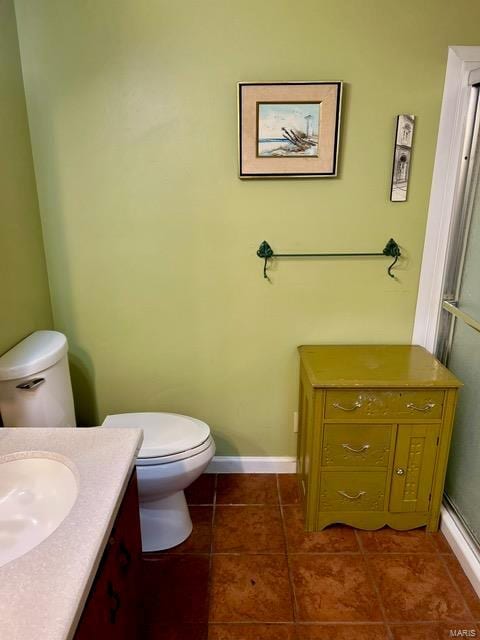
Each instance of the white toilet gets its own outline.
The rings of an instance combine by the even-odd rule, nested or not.
[[[165,549],[178,545],[191,534],[192,524],[183,491],[205,470],[215,452],[215,445],[207,424],[191,417],[167,413],[128,413],[107,416],[102,426],[121,428],[143,428],[144,440],[136,462],[140,507],[140,514],[143,551],[153,551]],[[5,427],[75,427],[73,399],[67,357],[68,344],[65,335],[54,331],[36,331],[0,357],[0,416]]]
[[[185,498],[184,491],[205,469],[215,454],[215,444],[207,424],[191,417],[168,413],[128,413],[107,416],[102,426],[119,428],[138,427],[143,429],[144,437],[143,443],[138,455],[136,465],[140,506],[140,514],[143,551],[153,551],[170,548],[179,544],[189,536],[192,530],[192,524]]]

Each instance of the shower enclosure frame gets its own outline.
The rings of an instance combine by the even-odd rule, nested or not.
[[[426,232],[412,342],[425,347],[440,356],[446,356],[445,352],[440,353],[437,344],[449,345],[446,338],[452,327],[445,319],[442,308],[445,298],[454,297],[457,281],[451,272],[460,269],[464,254],[463,243],[455,240],[459,235],[458,231],[467,225],[464,196],[469,177],[470,150],[475,133],[474,126],[479,92],[472,88],[471,73],[480,67],[480,46],[449,47],[446,74]],[[480,555],[476,544],[461,520],[445,502],[442,512],[442,522],[441,527],[475,589],[480,596]],[[451,267],[456,264],[457,269]]]

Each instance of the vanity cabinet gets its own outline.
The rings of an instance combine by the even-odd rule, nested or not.
[[[429,531],[437,530],[458,389],[462,383],[425,349],[417,346],[329,346],[300,346],[300,379],[297,469],[301,481],[306,527],[310,531],[318,531],[333,523],[344,523],[363,529],[376,529],[385,525],[402,530],[426,525]]]
[[[103,640],[133,640],[140,638],[139,627],[139,613],[141,590],[141,538],[136,474],[134,470],[130,480],[104,552],[93,584],[73,640],[90,640],[95,637]]]

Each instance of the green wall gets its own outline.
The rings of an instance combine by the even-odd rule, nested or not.
[[[50,328],[52,321],[45,261],[26,109],[13,0],[0,0],[0,255],[1,259],[0,280],[0,355],[35,330]]]
[[[297,393],[297,345],[304,343],[408,343],[411,337],[448,44],[479,44],[480,4],[471,1],[315,0],[214,0],[196,1],[110,0],[71,2],[60,0],[16,0],[18,26],[56,329],[64,331],[70,339],[80,423],[101,420],[108,412],[167,410],[199,416],[213,426],[220,454],[290,455],[296,446],[291,422]],[[343,80],[346,84],[341,136],[340,173],[338,179],[308,180],[241,181],[237,178],[236,81]],[[384,259],[281,261],[272,270],[272,285],[265,282],[255,250],[264,238],[281,251],[380,251],[391,235],[399,241],[405,254],[394,281],[386,276]],[[418,116],[408,204],[388,202],[395,114],[405,112]]]

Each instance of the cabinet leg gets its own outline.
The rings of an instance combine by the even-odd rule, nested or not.
[[[434,532],[438,531],[439,527],[440,510],[434,510],[436,511],[432,512],[428,521],[427,526],[426,528],[427,532]]]

